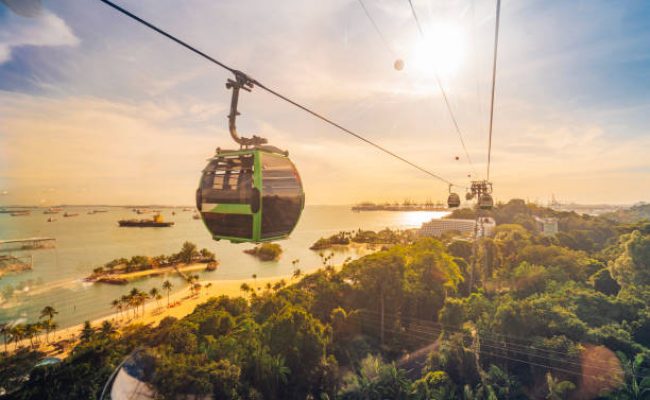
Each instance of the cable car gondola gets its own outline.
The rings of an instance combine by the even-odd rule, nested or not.
[[[494,204],[492,196],[488,193],[484,193],[479,196],[478,203],[479,208],[483,210],[490,210],[493,208],[493,204]]]
[[[451,192],[451,186],[450,184],[449,191],[449,196],[448,194],[447,204],[449,208],[455,208],[459,207],[461,202],[460,197],[457,193]]]
[[[289,158],[288,153],[273,146],[266,145],[266,139],[255,136],[251,138],[241,138],[237,133],[235,123],[239,88],[249,91],[253,83],[242,73],[236,75],[237,81],[229,80],[226,87],[233,89],[229,122],[231,136],[242,147],[238,150],[227,150],[217,149],[215,156],[209,159],[203,171],[196,197],[197,208],[205,225],[215,240],[225,239],[235,243],[272,241],[286,238],[293,231],[303,210],[305,198],[300,177],[296,168]]]

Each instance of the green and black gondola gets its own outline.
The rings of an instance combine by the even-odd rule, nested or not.
[[[216,155],[210,159],[203,173],[197,195],[197,206],[203,221],[215,240],[225,239],[234,242],[263,242],[287,238],[296,225],[303,209],[305,197],[298,171],[286,154],[270,146],[261,146],[257,148],[227,151],[218,150]]]
[[[225,150],[217,149],[216,155],[211,158],[203,171],[196,197],[197,208],[205,225],[215,240],[225,239],[235,243],[272,241],[286,238],[294,230],[304,207],[305,196],[298,171],[289,158],[288,153],[273,146],[266,145],[266,139],[256,136],[249,138],[240,137],[237,132],[236,123],[239,89],[250,91],[253,86],[253,81],[241,72],[235,72],[236,80],[229,79],[225,87],[233,90],[229,117],[229,129],[232,137],[240,146],[240,150]]]

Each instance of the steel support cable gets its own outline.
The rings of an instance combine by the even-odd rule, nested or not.
[[[563,352],[520,344],[507,343],[489,338],[489,332],[480,332],[481,341],[493,344],[484,346],[526,355],[533,357],[546,359],[552,361],[583,367],[587,367],[604,371],[610,373],[612,372],[611,365],[595,362],[587,363],[577,363],[571,358],[562,359],[556,357],[567,357],[566,352]],[[384,313],[384,317],[392,317],[396,319],[415,321],[420,322],[420,330],[409,328],[412,331],[431,334],[438,334],[445,332],[460,334],[471,338],[468,334],[466,330],[459,328],[451,328],[440,323],[436,323],[431,321],[389,313]],[[367,309],[356,309],[361,314],[366,314],[371,318],[379,319],[381,312]],[[332,302],[326,301],[320,301],[321,304],[329,305],[335,308],[341,306]],[[511,348],[515,345],[528,351],[518,350]],[[559,356],[553,357],[549,354],[556,354]],[[546,353],[550,355],[542,355],[538,353]],[[434,326],[440,326],[440,328],[432,327]],[[425,325],[434,325],[429,327]],[[379,324],[379,320],[375,323]]]
[[[485,338],[483,334],[479,334],[483,346],[491,349],[504,351],[527,356],[533,358],[545,360],[548,362],[556,362],[567,365],[572,365],[578,367],[588,367],[591,369],[596,369],[611,374],[613,371],[611,367],[603,363],[584,363],[572,361],[576,359],[570,358],[564,359],[541,354],[538,352],[544,352],[547,350],[529,347],[524,349],[519,349],[511,347],[512,345],[502,342],[498,342]],[[469,338],[474,338],[466,332],[449,328],[434,328],[432,329],[421,326],[418,328],[407,328],[407,331],[416,334],[427,334],[438,335],[444,332],[460,334]],[[370,318],[379,318],[376,315]]]
[[[582,373],[582,372],[571,369],[567,369],[553,366],[532,361],[509,357],[505,355],[494,353],[479,349],[472,351],[484,355],[486,355],[526,364],[560,372],[571,374],[580,377],[587,377],[607,383],[612,384],[612,383],[617,384],[621,381],[611,376],[606,377]],[[431,343],[436,341],[426,334],[403,331],[388,328],[384,328],[384,331],[391,332],[399,335],[406,336],[419,340],[423,343]],[[456,347],[465,347],[463,346],[449,341],[447,344]],[[380,322],[371,322],[374,326],[378,327]]]
[[[436,179],[453,186],[466,189],[465,186],[458,185],[416,164],[378,144],[344,127],[330,119],[291,99],[268,87],[252,77],[245,74],[223,63],[201,51],[182,40],[134,14],[109,0],[98,0],[103,3],[160,34],[209,61],[219,66],[236,75],[243,75],[251,82],[271,94],[289,103],[336,128],[370,145],[383,152]]]
[[[398,58],[396,54],[393,50],[388,41],[381,31],[378,25],[372,16],[362,0],[358,0],[358,1],[362,8],[365,14],[373,26],[387,50],[389,51],[394,58]]]
[[[567,357],[566,352],[562,352],[519,344],[507,343],[489,338],[489,333],[482,331],[479,335],[482,342],[488,342],[484,346],[497,350],[501,350],[546,360],[572,365],[579,367],[587,367],[609,373],[613,372],[611,366],[603,363],[597,363],[593,362],[589,363],[576,362],[574,358],[556,358],[559,357]],[[390,313],[384,313],[384,317],[392,317],[403,320],[407,320],[423,322],[417,329],[409,328],[409,331],[424,334],[438,334],[445,332],[460,334],[466,337],[473,338],[465,330],[458,328],[451,328],[442,324],[416,318],[406,317]],[[378,311],[366,309],[357,309],[359,313],[367,314],[371,318],[375,318],[376,323],[379,324],[380,312]],[[324,301],[320,304],[325,304],[335,307],[341,306],[330,302]],[[441,328],[429,327],[424,325],[437,325]],[[555,357],[551,356],[550,354],[559,354]],[[544,355],[539,353],[546,353],[550,355]],[[512,348],[517,346],[521,349]]]
[[[490,180],[491,154],[492,144],[493,122],[496,78],[497,54],[499,33],[500,15],[500,0],[497,0],[496,7],[495,33],[494,42],[494,53],[493,62],[492,79],[491,98],[490,111],[489,128],[488,151],[487,168],[487,172],[486,176],[488,181]]]
[[[464,140],[463,135],[456,118],[445,90],[437,71],[434,71],[434,77],[443,97],[444,102],[462,146],[463,149],[468,162],[474,174],[478,177],[478,175],[468,151]],[[423,41],[425,36],[414,6],[412,0],[408,0],[412,14],[416,23],[420,35]]]

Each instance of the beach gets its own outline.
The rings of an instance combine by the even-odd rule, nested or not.
[[[110,315],[92,320],[91,324],[93,328],[99,328],[104,321],[110,321],[118,330],[131,324],[156,325],[163,319],[167,317],[181,318],[193,312],[197,305],[205,302],[212,297],[224,296],[235,297],[242,296],[246,297],[250,294],[242,291],[241,286],[245,283],[252,287],[264,290],[267,284],[273,284],[284,279],[288,284],[298,280],[289,276],[279,276],[275,277],[255,278],[231,280],[204,280],[200,281],[202,288],[199,294],[192,294],[189,284],[169,296],[170,307],[167,307],[167,295],[163,293],[163,297],[160,301],[152,300],[146,302],[144,316],[141,310],[134,319],[132,311],[115,312]],[[40,350],[60,358],[65,358],[78,340],[84,324],[79,324],[70,327],[64,328],[50,334],[50,344],[45,344],[45,334],[40,335]],[[67,340],[71,341],[62,352],[53,347],[53,343]],[[31,343],[26,339],[19,342],[19,347],[27,347]],[[14,351],[14,346],[10,343],[9,352]]]

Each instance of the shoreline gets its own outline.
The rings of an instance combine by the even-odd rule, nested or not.
[[[152,268],[144,270],[125,273],[107,274],[96,277],[87,277],[83,279],[86,282],[110,284],[127,284],[128,281],[144,277],[187,272],[191,272],[203,270],[207,270],[209,263],[194,263],[190,264],[181,264],[173,266],[168,266],[157,268]]]
[[[192,313],[197,306],[205,302],[210,298],[224,295],[231,297],[243,297],[248,298],[251,294],[242,292],[240,287],[244,283],[262,290],[269,284],[273,284],[281,280],[285,280],[289,284],[296,280],[288,275],[260,278],[201,280],[202,289],[198,295],[193,295],[188,285],[169,296],[170,307],[167,307],[167,295],[163,294],[161,301],[149,300],[145,303],[145,312],[133,317],[132,311],[113,312],[105,316],[90,321],[93,328],[97,329],[105,321],[110,321],[119,330],[133,324],[156,324],[166,317],[174,317],[179,319]],[[41,343],[35,350],[44,351],[47,355],[65,359],[77,343],[84,324],[81,323],[63,328],[50,333],[50,344],[45,343],[45,333],[39,336]],[[69,341],[63,350],[59,352],[53,343]],[[19,349],[30,345],[29,339],[23,339],[19,344]],[[8,344],[8,350],[10,354],[15,352],[13,344]]]

